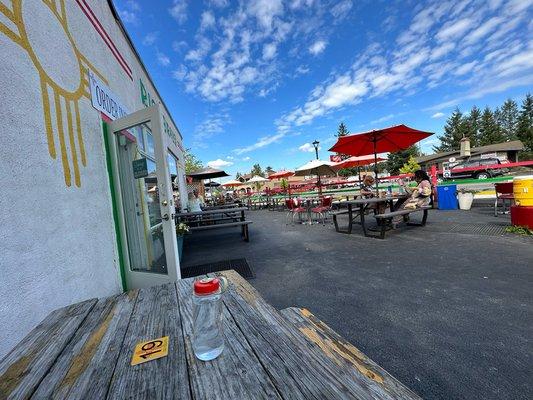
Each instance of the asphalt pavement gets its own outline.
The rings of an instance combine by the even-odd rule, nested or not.
[[[246,217],[254,222],[250,227],[251,243],[245,243],[240,238],[238,229],[213,230],[193,234],[185,239],[184,265],[195,265],[235,258],[247,258],[257,277],[249,281],[274,307],[281,309],[291,306],[305,307],[418,394],[428,399],[533,399],[533,292],[533,242],[531,238],[502,233],[505,226],[509,224],[509,216],[493,217],[491,207],[477,207],[469,211],[430,211],[427,227],[406,227],[389,233],[384,241],[362,237],[359,227],[355,226],[353,235],[337,234],[332,225],[285,225],[283,212],[267,211],[249,211]]]

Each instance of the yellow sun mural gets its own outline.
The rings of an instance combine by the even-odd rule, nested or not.
[[[63,169],[65,183],[69,188],[72,184],[72,176],[77,187],[81,187],[80,164],[86,167],[87,161],[80,119],[79,101],[83,97],[90,99],[90,90],[87,70],[90,69],[107,84],[106,80],[78,49],[69,31],[65,6],[65,0],[11,0],[11,8],[0,1],[0,12],[8,19],[0,22],[0,31],[26,51],[39,74],[44,116],[44,124],[46,132],[49,155],[56,160],[58,141]],[[43,27],[31,21],[39,21],[46,25],[46,33],[43,32]]]

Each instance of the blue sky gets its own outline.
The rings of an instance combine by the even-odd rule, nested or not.
[[[496,107],[509,97],[518,100],[533,88],[533,0],[392,1],[246,0],[239,1],[219,0],[115,0],[119,13],[184,137],[184,142],[204,163],[223,168],[229,173],[248,172],[255,162],[278,169],[298,167],[315,157],[310,142],[316,139],[321,143],[321,158],[326,159],[338,125],[342,120],[353,133],[401,123],[440,134],[446,118],[456,106],[467,112],[472,105]],[[422,149],[429,153],[435,137],[422,142]]]

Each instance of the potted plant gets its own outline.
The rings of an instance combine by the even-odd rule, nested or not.
[[[457,193],[459,205],[460,210],[470,210],[473,202],[475,193],[477,193],[477,191],[465,189],[466,188],[460,188]]]
[[[179,258],[181,262],[183,251],[183,247],[184,235],[189,233],[190,232],[189,227],[187,224],[183,223],[178,223],[180,224],[176,224],[176,232]]]

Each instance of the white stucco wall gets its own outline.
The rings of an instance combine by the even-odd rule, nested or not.
[[[61,116],[65,130],[66,153],[71,171],[71,185],[66,184],[61,159],[59,135],[52,87],[48,86],[56,159],[50,157],[46,131],[46,121],[43,103],[42,76],[29,54],[34,53],[56,86],[70,88],[75,77],[71,67],[73,61],[58,60],[56,55],[68,56],[70,51],[57,22],[39,0],[24,0],[22,20],[11,20],[0,12],[0,55],[0,100],[0,119],[2,126],[0,133],[0,278],[0,358],[6,353],[53,309],[89,298],[107,296],[121,291],[115,234],[100,115],[91,105],[90,99],[84,96],[76,100],[80,111],[81,128],[87,161],[85,166],[81,165],[79,143],[74,135],[80,167],[80,185],[76,186],[65,108]],[[110,87],[132,111],[142,108],[139,92],[139,78],[155,93],[114,19],[105,0],[87,2],[133,72],[133,79],[127,76],[77,2],[65,0],[66,26],[78,50],[106,79]],[[24,24],[30,36],[30,50],[24,41],[17,42],[4,33],[8,30],[19,36],[17,24]]]

